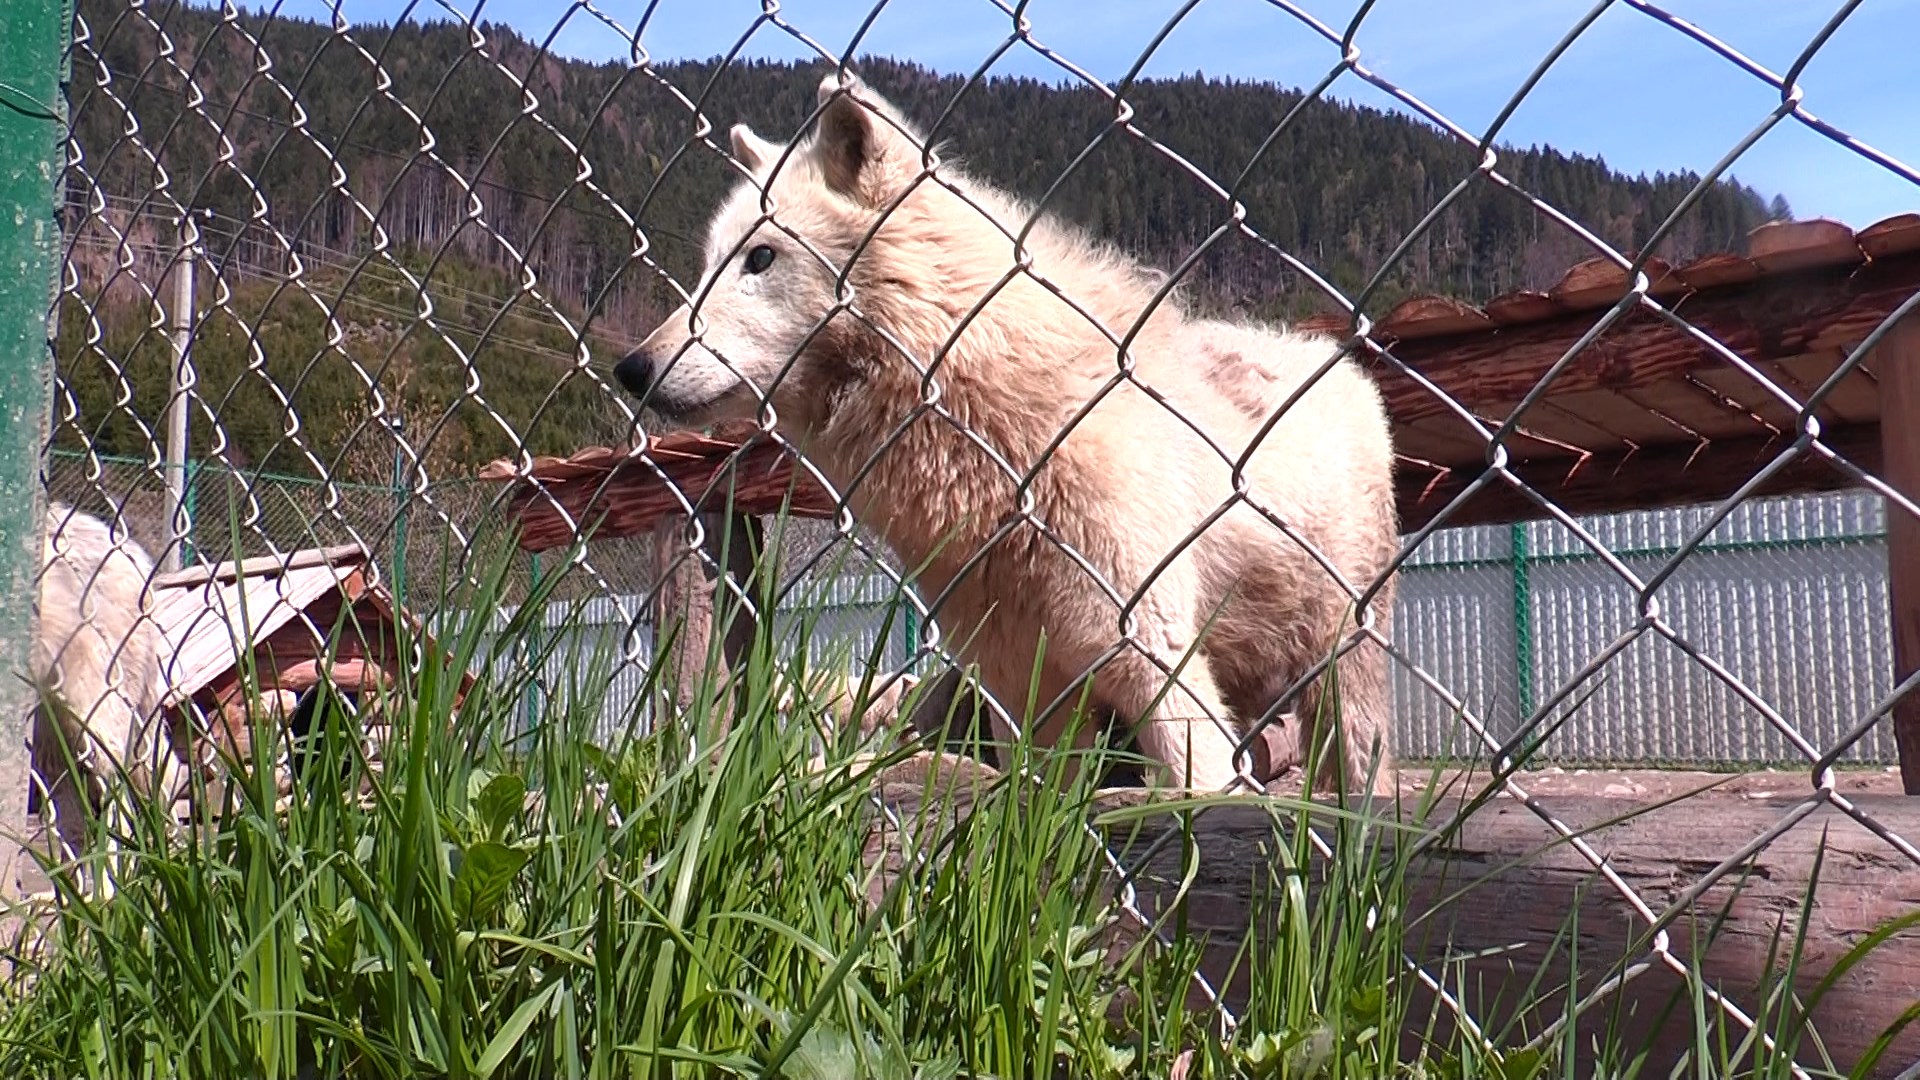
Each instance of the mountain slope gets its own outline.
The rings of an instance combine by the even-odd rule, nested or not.
[[[698,139],[688,100],[698,100],[716,140],[737,120],[772,138],[787,138],[807,117],[820,70],[766,62],[660,64],[646,70],[557,59],[501,25],[356,26],[346,37],[318,24],[174,7],[153,23],[102,0],[80,0],[83,33],[73,68],[80,167],[69,175],[70,199],[109,195],[115,226],[135,241],[150,285],[173,242],[169,217],[175,202],[206,211],[209,255],[253,283],[214,322],[232,323],[235,345],[209,345],[202,393],[220,397],[238,458],[309,472],[286,438],[286,417],[261,378],[350,401],[370,377],[422,418],[440,416],[449,466],[512,450],[506,428],[529,433],[535,451],[559,450],[618,431],[624,420],[587,379],[566,330],[593,311],[597,365],[650,327],[675,300],[665,277],[692,281],[705,215],[732,176],[721,156]],[[1130,96],[1134,126],[1236,193],[1263,244],[1228,230],[1193,266],[1187,285],[1199,305],[1278,318],[1328,306],[1275,251],[1290,252],[1350,294],[1363,287],[1412,228],[1476,163],[1473,151],[1408,118],[1340,103],[1311,102],[1261,151],[1301,95],[1268,84],[1195,78],[1141,83]],[[1228,221],[1227,203],[1162,152],[1113,123],[1113,107],[1095,92],[1014,79],[965,80],[875,57],[860,63],[861,74],[921,123],[974,172],[1035,198],[1052,188],[1046,207],[1169,269]],[[1373,312],[1416,290],[1480,299],[1520,286],[1543,286],[1588,251],[1524,201],[1481,180],[1382,276]],[[84,413],[62,438],[94,425],[107,449],[140,450],[139,422],[154,426],[165,383],[147,297],[112,273],[112,240],[96,228],[75,255],[106,300],[91,313],[99,331],[138,360],[130,409],[114,407],[120,388],[81,344],[96,328],[78,308],[63,320],[63,368]],[[1622,177],[1599,160],[1536,148],[1502,151],[1502,173],[1615,245],[1637,248],[1698,180],[1690,174]],[[1712,187],[1659,248],[1671,259],[1737,247],[1771,209],[1753,190],[1726,182]],[[355,426],[301,400],[300,446],[336,455]],[[416,318],[423,300],[399,266],[421,279],[445,336]],[[476,372],[486,406],[447,407]],[[369,216],[380,221],[395,254],[364,261],[373,247]],[[186,110],[185,70],[207,101]],[[352,332],[328,334],[325,311]],[[375,57],[392,89],[376,90]],[[157,191],[141,217],[131,201]]]

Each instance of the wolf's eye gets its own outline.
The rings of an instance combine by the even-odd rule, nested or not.
[[[757,245],[749,251],[744,262],[745,271],[750,274],[759,274],[768,269],[774,260],[776,252],[769,245]]]

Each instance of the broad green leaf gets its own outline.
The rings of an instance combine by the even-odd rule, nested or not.
[[[524,780],[516,774],[504,773],[494,776],[484,784],[474,802],[474,810],[487,838],[504,841],[508,828],[520,813],[524,805],[526,786]]]
[[[466,848],[453,882],[453,909],[471,925],[486,919],[505,898],[514,878],[529,860],[531,854],[495,841],[485,841]]]

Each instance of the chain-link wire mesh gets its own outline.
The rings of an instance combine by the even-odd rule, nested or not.
[[[650,54],[644,29],[580,2],[554,20],[632,43],[627,63],[568,65],[539,26],[514,31],[445,5],[438,25],[362,26],[343,4],[321,25],[249,10],[82,0],[74,18],[71,134],[61,186],[67,253],[58,317],[55,433],[45,475],[54,498],[118,524],[156,559],[183,566],[355,544],[400,605],[441,626],[444,584],[503,522],[499,485],[472,476],[496,457],[530,479],[536,459],[664,430],[619,383],[727,377],[731,403],[843,502],[835,521],[792,525],[775,622],[902,672],[963,658],[998,671],[1000,692],[1034,669],[1030,630],[1045,629],[1058,658],[1039,700],[1069,701],[1087,677],[1117,710],[1120,680],[1165,682],[1195,634],[1195,582],[1237,572],[1218,537],[1288,552],[1284,579],[1241,583],[1352,609],[1341,634],[1309,633],[1313,664],[1242,659],[1260,706],[1231,718],[1205,681],[1233,647],[1186,667],[1157,717],[1214,749],[1213,774],[1264,787],[1247,750],[1269,724],[1295,742],[1318,677],[1336,663],[1353,694],[1390,653],[1390,743],[1400,760],[1511,764],[1515,749],[1540,734],[1525,764],[1796,766],[1812,781],[1754,847],[1823,806],[1872,828],[1900,860],[1920,853],[1850,796],[1833,767],[1895,761],[1889,714],[1913,681],[1893,677],[1887,520],[1917,513],[1858,444],[1858,381],[1919,292],[1833,343],[1815,371],[1760,356],[1751,337],[1719,339],[1672,290],[1671,269],[1743,244],[1752,217],[1722,179],[1774,127],[1798,125],[1920,189],[1914,169],[1809,113],[1799,79],[1832,25],[1780,74],[1650,3],[1617,4],[1774,96],[1707,175],[1674,180],[1628,223],[1595,219],[1541,157],[1498,145],[1510,109],[1485,131],[1466,130],[1367,66],[1367,4],[1343,26],[1279,2],[1263,13],[1319,41],[1325,74],[1308,91],[1261,99],[1250,160],[1231,160],[1173,124],[1173,93],[1135,76],[1105,82],[1049,48],[1020,8],[1005,6],[1006,39],[972,76],[940,79],[875,61],[868,82],[809,91],[859,45],[819,41],[775,6],[740,22],[740,40],[782,34],[821,61],[765,99],[739,81],[746,62],[668,63]],[[1383,249],[1298,235],[1290,203],[1321,196],[1270,177],[1283,147],[1331,135],[1319,105],[1356,80],[1449,141],[1444,176],[1421,170],[1410,219]],[[520,579],[561,572],[573,643],[549,654],[549,685],[590,676],[608,688],[600,739],[654,721],[644,688],[663,567],[712,554],[678,534],[590,541],[576,557],[517,555]],[[1388,313],[1413,292],[1537,298],[1577,259],[1600,259],[1619,283],[1540,373],[1478,401],[1418,359]],[[1360,370],[1389,385],[1404,517],[1410,476],[1443,479],[1404,537],[1297,513],[1361,502],[1359,487],[1307,500],[1249,454],[1259,440],[1315,431],[1329,446],[1294,446],[1301,489],[1380,480],[1351,463],[1339,381]],[[1684,510],[1562,505],[1533,462],[1760,437],[1738,480]],[[993,61],[1011,50],[1055,64],[1070,106],[1041,159],[975,182],[927,147],[950,142],[961,156],[1019,118],[985,96]],[[1691,409],[1645,402],[1610,332],[1636,321],[1675,329],[1690,346]],[[1030,375],[1052,356],[1007,356],[993,397],[970,370],[1019,305],[1040,313],[1024,343],[1081,350],[1073,385]],[[1184,307],[1264,318],[1319,313],[1335,332],[1310,347],[1182,322]],[[837,442],[827,434],[885,365],[899,394],[882,429]],[[1547,236],[1507,262],[1454,256],[1495,212]],[[1042,220],[1068,213],[1160,270],[1136,274]],[[1076,505],[1074,482],[1191,498],[1173,509]],[[804,266],[812,291],[767,298],[739,284],[775,259]],[[1839,476],[1844,493],[1766,497],[1769,482],[1812,463]],[[969,531],[925,570],[890,550],[966,519]],[[955,615],[993,608],[1013,624],[982,657]],[[1554,834],[1571,832],[1519,773],[1498,783]],[[913,241],[930,280],[871,271]],[[727,137],[734,119],[781,139],[824,123],[821,145]],[[1656,929],[1667,921],[1575,843]],[[1476,501],[1498,497],[1508,520],[1476,525]],[[1297,358],[1278,376],[1254,352],[1271,346]],[[1106,274],[1117,297],[1074,294]],[[1443,469],[1407,450],[1457,450]],[[1679,970],[1660,931],[1650,957]],[[1340,406],[1331,427],[1297,419]],[[1237,408],[1235,431],[1207,426]]]

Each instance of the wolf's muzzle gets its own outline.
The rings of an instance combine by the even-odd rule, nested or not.
[[[658,366],[644,345],[623,357],[614,367],[613,374],[623,387],[637,398],[645,399],[654,386]]]

